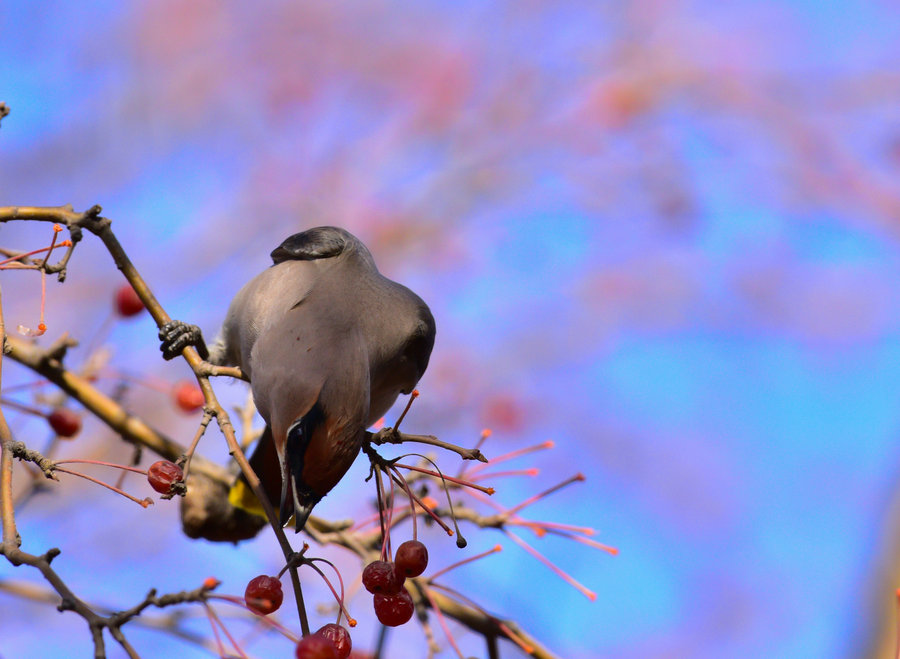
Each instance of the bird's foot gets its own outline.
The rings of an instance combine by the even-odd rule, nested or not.
[[[164,360],[170,360],[180,355],[186,347],[192,346],[197,349],[202,359],[206,360],[209,356],[208,350],[199,327],[176,320],[171,320],[160,328],[158,336],[161,341],[161,349]]]

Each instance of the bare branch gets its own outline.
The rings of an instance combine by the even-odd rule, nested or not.
[[[445,442],[431,435],[418,435],[403,433],[389,427],[385,427],[374,433],[367,432],[368,441],[376,445],[388,444],[401,444],[407,442],[413,442],[431,445],[459,454],[463,460],[476,460],[484,463],[488,462],[487,458],[476,448],[469,449]]]
[[[45,457],[39,452],[32,449],[28,449],[24,443],[19,441],[10,441],[5,443],[6,448],[10,451],[11,456],[23,461],[32,462],[40,468],[46,478],[54,480],[58,480],[54,474],[55,468],[55,463]]]

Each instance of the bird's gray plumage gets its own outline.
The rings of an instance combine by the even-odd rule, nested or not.
[[[410,393],[426,369],[434,340],[435,324],[427,305],[412,291],[380,274],[367,248],[349,232],[335,227],[321,227],[290,236],[272,254],[274,264],[245,285],[233,299],[217,342],[211,347],[209,360],[220,365],[238,365],[249,378],[257,408],[269,427],[285,478],[282,494],[282,515],[296,511],[299,530],[314,504],[345,474],[365,439],[365,429],[386,413],[400,393]]]

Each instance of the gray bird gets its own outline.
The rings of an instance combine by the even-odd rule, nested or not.
[[[295,515],[295,528],[301,530],[315,504],[337,484],[353,462],[366,439],[366,429],[386,413],[400,393],[410,394],[427,367],[435,337],[435,322],[427,305],[412,291],[380,274],[368,249],[351,233],[336,227],[317,227],[291,236],[270,254],[275,264],[251,280],[234,297],[217,341],[208,351],[198,328],[174,320],[159,330],[164,358],[173,359],[188,345],[195,345],[204,358],[217,365],[238,365],[249,379],[256,405],[267,426],[250,460],[274,506],[279,498],[282,525]]]

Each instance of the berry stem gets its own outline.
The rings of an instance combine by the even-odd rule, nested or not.
[[[403,411],[398,419],[394,425],[394,430],[398,431],[401,423],[405,417],[411,406],[413,402],[419,395],[418,390],[413,390],[409,399]]]
[[[473,450],[480,452],[481,447],[482,447],[487,439],[492,435],[492,431],[488,428],[482,429],[482,431],[477,442]],[[465,461],[460,466],[459,470],[456,477],[461,478],[465,472],[467,468]]]
[[[7,393],[33,388],[38,388],[50,384],[49,380],[43,379],[38,379],[33,381],[10,386],[8,387],[4,387],[4,391]]]
[[[470,492],[469,495],[474,499],[492,507],[500,513],[503,513],[507,510],[501,504],[489,497],[484,495],[479,492]]]
[[[61,247],[67,247],[71,245],[70,240],[65,240],[54,247],[48,247],[42,248],[10,257],[1,261],[0,262],[0,267],[4,266],[12,262],[17,262],[26,257],[33,256],[45,252],[49,254],[49,250]]]
[[[569,575],[532,547],[526,542],[505,528],[501,530],[506,535],[533,556],[553,571],[558,576],[582,593],[591,601],[595,601],[597,597],[596,593],[592,592]]]
[[[565,534],[581,534],[585,536],[593,536],[598,532],[594,529],[589,527],[583,527],[567,524],[555,522],[525,522],[524,525],[534,524],[538,524],[550,533],[561,532]],[[522,524],[524,520],[520,520],[514,521],[510,520],[510,523],[518,524]]]
[[[406,492],[409,499],[413,530],[413,539],[417,541],[417,515],[415,509],[415,502],[412,493],[406,480],[395,467],[399,466],[395,464],[393,467],[395,472],[400,478],[401,485]]]
[[[530,645],[518,634],[500,620],[489,613],[482,607],[473,600],[456,590],[440,584],[432,584],[432,588],[443,591],[460,601],[476,610],[486,617],[495,622],[507,638],[520,647],[526,654],[531,655],[534,653],[534,648]]]
[[[489,478],[493,479],[495,478],[515,476],[526,476],[533,477],[538,475],[540,471],[538,468],[528,468],[528,469],[500,471],[496,472],[483,472],[472,475],[470,483]]]
[[[514,515],[524,508],[549,495],[573,483],[586,480],[583,474],[579,473],[562,482],[527,499],[513,508],[508,509],[507,515]]]
[[[59,467],[55,467],[54,471],[65,473],[83,478],[90,481],[107,488],[131,500],[145,508],[153,504],[152,499],[146,498],[141,500],[116,487],[85,474]]]
[[[498,625],[502,631],[506,634],[508,638],[518,645],[526,654],[531,655],[534,653],[534,648],[526,643],[523,639],[504,623],[502,621],[498,621]]]
[[[481,486],[466,480],[445,475],[440,473],[415,466],[397,463],[393,466],[407,469],[442,479],[462,486],[469,487],[479,490],[487,494],[491,495],[495,493],[494,488],[490,487]],[[411,455],[418,455],[416,454],[408,454]]]
[[[552,440],[547,440],[539,444],[513,451],[491,459],[489,463],[474,465],[469,471],[470,475],[475,472],[481,471],[486,468],[488,464],[493,465],[503,462],[537,451],[553,448],[556,443]]]
[[[430,603],[432,609],[435,613],[439,623],[448,640],[460,659],[465,659],[465,658],[452,635],[448,626],[445,618],[438,605],[427,588],[422,588],[421,590]]]
[[[340,624],[341,617],[341,613],[346,616],[349,627],[356,627],[357,621],[351,616],[346,608],[344,601],[344,585],[340,574],[333,564],[323,558],[313,558],[305,563],[317,572],[323,579],[331,591],[337,602],[339,607],[339,611],[337,624]],[[339,581],[341,592],[339,597],[332,584],[321,569],[314,565],[313,561],[321,561],[327,563],[334,569]]]
[[[426,456],[421,454],[410,453],[406,456],[413,455],[419,457],[428,462],[432,465],[437,473],[436,475],[441,478],[443,488],[447,497],[451,517],[457,536],[456,544],[460,548],[466,547],[467,542],[460,532],[445,476],[435,462]],[[441,524],[445,529],[449,535],[453,535],[443,522],[440,521],[436,514],[432,512],[430,508],[426,506],[417,497],[417,500],[424,510]]]
[[[275,620],[269,616],[255,616],[256,622],[266,624],[277,631],[290,640],[295,643],[299,640],[295,634]],[[239,597],[227,595],[220,595],[210,594],[207,598],[212,599],[220,600],[240,607],[246,611],[247,607],[244,599]]]
[[[42,265],[40,272],[41,276],[41,297],[39,319],[38,330],[45,330],[46,328],[44,321],[46,296],[46,272]]]
[[[444,521],[429,508],[414,494],[410,493],[410,495],[420,507],[424,511],[444,529],[447,535],[451,536],[455,534]],[[404,482],[402,475],[395,469],[392,470],[397,474],[390,473],[392,480],[392,488],[393,486],[393,482],[396,481],[402,485]],[[449,493],[448,495],[448,502],[449,500]]]
[[[217,619],[213,614],[212,608],[206,601],[203,604],[206,614],[211,626],[219,656],[223,658],[226,654],[225,648],[218,630]]]
[[[121,370],[109,368],[105,368],[100,372],[100,377],[105,379],[107,378],[135,384],[166,394],[169,394],[172,388],[172,384],[164,379],[149,375],[145,376],[137,375]]]
[[[432,581],[436,578],[448,572],[468,563],[475,561],[502,550],[502,546],[498,544],[486,551],[462,560],[448,566],[431,574],[428,581]]]
[[[476,444],[475,448],[480,449],[485,442],[492,434],[492,429],[486,428],[482,430],[482,431]]]
[[[614,556],[619,554],[619,549],[576,534],[552,528],[543,528],[546,523],[540,523],[530,523],[534,526],[537,526],[546,533],[551,533],[555,535],[569,539],[606,552]]]
[[[54,223],[53,228],[54,233],[53,233],[50,246],[47,248],[46,253],[43,260],[38,267],[43,271],[45,269],[52,251],[55,247],[58,234],[62,231],[62,226],[57,223]]]
[[[102,461],[87,459],[67,459],[65,460],[54,461],[53,465],[71,464],[75,463],[80,464],[92,464],[110,467],[132,472],[146,476],[148,471],[139,468]]]
[[[395,507],[395,489],[393,476],[388,470],[387,474],[390,478],[390,490],[387,502],[388,506],[387,517],[387,528],[388,532],[383,544],[382,552],[386,552],[386,559],[389,563],[392,559],[393,553],[391,543],[391,532],[393,524],[393,519]]]
[[[381,530],[382,547],[381,552],[381,560],[386,560],[386,549],[387,545],[388,529],[385,518],[385,506],[386,504],[383,492],[383,484],[381,476],[381,469],[379,465],[373,463],[373,467],[375,473],[377,500]]]
[[[142,451],[141,446],[137,445],[133,448],[130,467],[136,467],[140,462],[142,455]],[[116,482],[116,487],[123,488],[125,479],[127,476],[128,471],[122,471],[119,476]]]
[[[47,417],[47,414],[39,409],[7,398],[0,397],[0,405],[12,408],[22,412],[36,416]]]
[[[207,604],[208,609],[208,613],[218,624],[234,649],[242,659],[249,659],[245,653],[241,649],[237,642],[211,606]]]
[[[304,542],[302,549],[298,552],[295,552],[280,570],[277,575],[277,579],[281,579],[284,574],[291,568],[295,568],[304,563],[306,559],[304,557],[309,548],[309,544]]]

